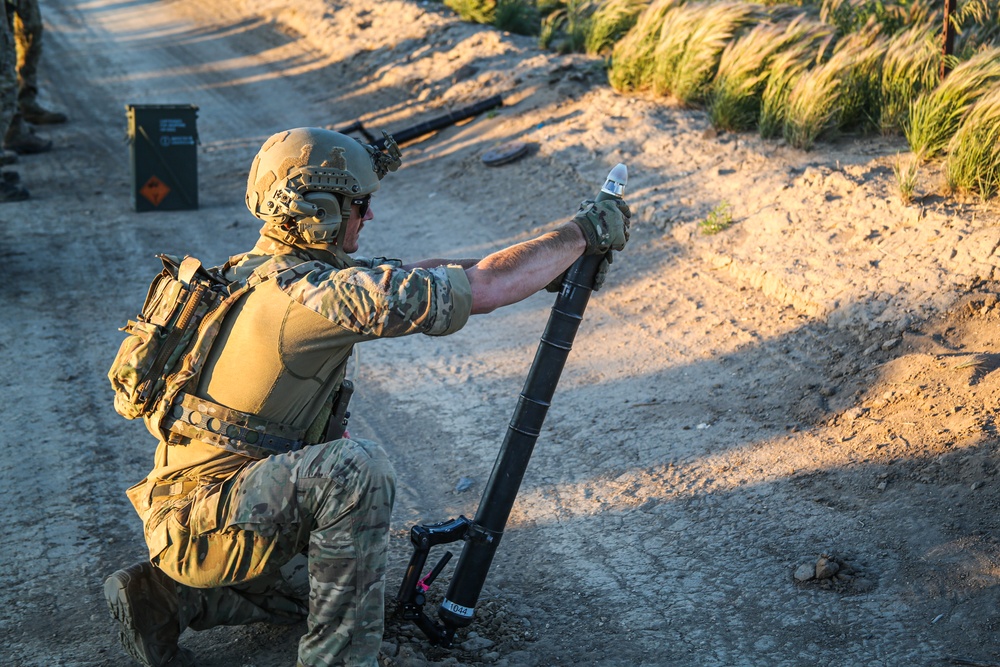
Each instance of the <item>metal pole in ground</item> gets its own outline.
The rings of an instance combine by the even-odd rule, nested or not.
[[[957,0],[944,0],[944,19],[943,32],[942,55],[940,66],[940,79],[943,80],[951,70],[950,62],[954,49],[955,28],[952,21],[952,17],[955,13],[957,9]]]

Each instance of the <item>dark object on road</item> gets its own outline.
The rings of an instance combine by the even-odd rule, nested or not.
[[[390,134],[400,144],[455,124],[459,122],[503,105],[502,96],[496,95],[480,102],[458,109],[420,124]],[[385,138],[377,139],[366,129],[359,119],[347,126],[334,130],[342,134],[361,133],[367,141],[381,150],[385,147]]]
[[[482,161],[488,166],[498,166],[510,163],[526,155],[528,151],[528,145],[523,142],[509,142],[488,151],[482,155]]]

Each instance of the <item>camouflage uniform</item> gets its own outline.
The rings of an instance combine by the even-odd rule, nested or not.
[[[12,9],[6,2],[0,2],[4,6],[5,15],[0,26],[0,137],[5,134],[12,121],[17,109],[17,75],[16,64],[17,58],[15,44],[8,17]]]
[[[61,123],[66,121],[66,116],[59,112],[52,112],[40,106],[37,101],[37,70],[40,57],[42,24],[39,7],[36,0],[4,0],[7,22],[7,30],[13,35],[14,47],[14,77],[15,113],[5,128],[3,139],[4,148],[19,154],[33,154],[51,151],[52,141],[36,135],[29,123]]]
[[[262,236],[254,250],[230,269],[229,279],[246,279],[255,268],[274,261],[293,268],[251,290],[226,316],[191,403],[209,401],[302,430],[311,444],[297,451],[254,459],[234,441],[199,435],[190,427],[203,418],[186,415],[158,445],[154,470],[128,493],[142,520],[151,563],[181,584],[181,625],[198,629],[263,620],[289,623],[308,614],[308,631],[299,644],[299,665],[375,665],[383,631],[383,596],[389,522],[394,496],[394,471],[383,450],[376,443],[350,438],[321,443],[321,433],[354,343],[417,333],[443,336],[463,327],[471,311],[471,289],[463,270],[456,266],[405,271],[395,261],[347,260],[322,250],[304,250]],[[288,576],[305,550],[308,554],[308,588]]]
[[[14,20],[14,33],[17,49],[18,102],[21,104],[35,102],[38,92],[38,68],[41,57],[43,25],[38,0],[15,0],[10,3],[9,13],[13,8]]]

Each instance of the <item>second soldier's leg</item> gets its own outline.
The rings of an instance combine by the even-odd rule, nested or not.
[[[17,86],[15,62],[16,54],[11,26],[7,13],[11,11],[11,7],[4,0],[0,0],[4,14],[0,18],[0,137],[5,135],[15,116],[17,104]],[[0,176],[0,202],[20,201],[29,198],[29,193],[21,184],[17,172],[3,172]],[[0,162],[6,163],[10,161],[5,156]]]
[[[17,50],[18,104],[19,110],[26,121],[36,124],[49,124],[62,123],[67,120],[65,114],[44,109],[37,101],[38,89],[38,71],[42,53],[43,35],[43,23],[38,0],[18,0],[13,24]]]

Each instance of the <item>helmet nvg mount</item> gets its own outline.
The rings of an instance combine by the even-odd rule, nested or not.
[[[266,141],[252,163],[247,182],[246,203],[252,214],[266,223],[270,231],[288,243],[329,244],[337,242],[351,213],[350,200],[378,191],[380,180],[390,171],[395,171],[401,165],[400,152],[394,140],[386,133],[386,153],[373,146],[363,145],[351,137],[324,128],[298,128],[277,133]]]

